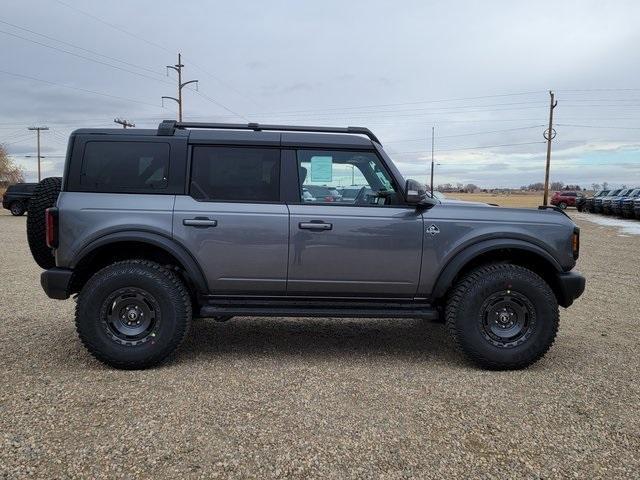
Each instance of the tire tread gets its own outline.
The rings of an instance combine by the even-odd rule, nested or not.
[[[472,362],[484,368],[494,370],[514,370],[528,367],[542,358],[551,347],[555,340],[559,325],[559,313],[556,297],[546,282],[534,272],[522,266],[506,263],[494,263],[481,266],[471,271],[461,278],[453,288],[448,296],[445,315],[445,321],[446,327],[456,347]],[[513,276],[525,276],[527,280],[533,279],[541,288],[550,305],[555,305],[553,318],[551,319],[552,325],[552,335],[549,342],[538,342],[536,355],[532,357],[519,359],[507,364],[489,358],[480,351],[462,339],[457,321],[457,317],[462,301],[472,287],[499,273],[507,271]]]
[[[191,327],[192,311],[191,299],[188,291],[184,284],[173,271],[155,262],[141,259],[131,259],[113,263],[98,271],[87,283],[79,295],[76,303],[75,316],[76,330],[81,341],[90,354],[100,361],[116,368],[130,370],[147,368],[158,364],[172,352],[179,348],[185,339]],[[152,274],[162,276],[172,284],[174,293],[174,301],[178,300],[184,305],[185,325],[181,332],[173,338],[170,344],[166,349],[168,353],[161,358],[150,356],[145,359],[135,361],[119,360],[105,355],[101,350],[84,332],[80,325],[80,311],[85,300],[85,295],[88,291],[86,287],[93,282],[101,282],[106,275],[117,275],[118,271],[112,271],[120,267],[125,269],[140,267],[151,269]]]
[[[46,227],[44,214],[46,209],[55,205],[57,199],[61,189],[62,181],[62,177],[50,177],[44,179],[37,185],[29,202],[27,221],[27,237],[30,250],[34,259],[39,266],[44,269],[55,267],[55,258],[52,251],[46,244]]]

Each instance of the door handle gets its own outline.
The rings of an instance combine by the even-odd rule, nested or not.
[[[320,231],[327,230],[331,230],[333,224],[320,221],[313,221],[311,222],[299,222],[299,228],[301,229],[316,230]]]
[[[188,226],[200,227],[204,228],[211,227],[217,227],[217,220],[213,220],[206,218],[195,218],[193,219],[183,219],[183,225]]]

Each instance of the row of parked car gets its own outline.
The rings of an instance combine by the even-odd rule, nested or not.
[[[608,215],[617,215],[626,218],[635,218],[640,219],[640,188],[622,188],[610,190],[602,190],[589,197],[583,197],[576,202],[576,206],[579,211],[587,211],[593,213],[602,213]]]

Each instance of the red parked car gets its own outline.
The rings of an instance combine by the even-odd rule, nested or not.
[[[585,196],[582,192],[572,191],[556,191],[553,195],[550,201],[551,204],[557,206],[562,209],[566,209],[569,205],[575,207],[577,199]]]

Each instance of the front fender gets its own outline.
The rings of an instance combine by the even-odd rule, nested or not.
[[[457,274],[470,262],[481,255],[494,251],[506,249],[513,249],[526,251],[535,254],[554,268],[559,273],[563,271],[562,267],[558,261],[548,252],[544,249],[530,242],[523,240],[511,238],[500,238],[485,240],[467,246],[460,251],[449,261],[443,267],[438,274],[431,296],[431,298],[435,299],[443,297],[451,286]]]

